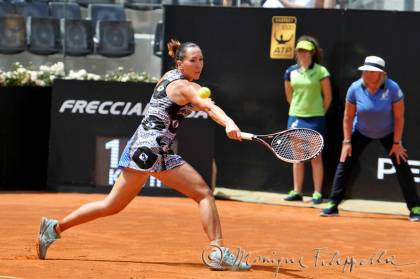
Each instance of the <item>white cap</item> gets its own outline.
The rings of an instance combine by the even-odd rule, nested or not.
[[[363,71],[368,71],[385,72],[385,61],[381,58],[377,56],[367,56],[365,59],[364,64],[358,68],[358,70]]]

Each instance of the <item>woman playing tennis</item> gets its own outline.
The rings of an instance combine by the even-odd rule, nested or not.
[[[180,156],[173,153],[171,146],[182,120],[194,110],[205,111],[216,122],[224,127],[229,138],[236,140],[241,140],[240,131],[237,125],[209,98],[204,99],[199,97],[198,92],[201,86],[193,81],[199,79],[203,69],[203,55],[199,46],[193,43],[181,43],[173,39],[167,44],[170,55],[174,60],[176,68],[164,74],[155,87],[148,109],[138,128],[128,143],[120,159],[119,166],[122,171],[111,191],[103,200],[85,204],[68,215],[60,221],[43,217],[41,223],[38,239],[38,258],[45,259],[48,248],[55,240],[59,239],[62,233],[72,227],[103,217],[115,214],[122,210],[134,199],[151,174],[167,185],[197,202],[203,227],[213,247],[218,247],[210,255],[215,264],[209,268],[244,270],[250,269],[249,265],[243,262],[238,262],[229,249],[224,247],[220,221],[213,194],[204,180],[193,167],[184,161]]]

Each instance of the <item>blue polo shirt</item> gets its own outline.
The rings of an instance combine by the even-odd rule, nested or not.
[[[356,128],[361,134],[370,138],[376,139],[384,137],[388,135],[394,131],[394,127],[393,104],[403,99],[403,94],[398,84],[390,79],[386,79],[383,85],[373,94],[369,93],[367,89],[363,84],[362,79],[359,79],[350,86],[347,93],[346,100],[356,106],[356,113],[353,125],[353,132]]]

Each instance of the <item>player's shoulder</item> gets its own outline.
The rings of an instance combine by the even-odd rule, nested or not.
[[[183,79],[178,79],[173,81],[172,80],[171,85],[174,87],[186,87],[191,86],[191,82],[187,80]]]
[[[177,92],[183,95],[185,93],[200,89],[200,85],[194,82],[191,82],[187,80],[182,79],[180,80],[176,80],[172,82],[168,85],[168,90],[171,92]]]

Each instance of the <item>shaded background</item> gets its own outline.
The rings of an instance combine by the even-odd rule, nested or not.
[[[295,16],[297,20],[297,38],[304,34],[316,36],[325,52],[324,64],[330,72],[333,91],[333,102],[327,116],[327,132],[324,156],[326,174],[323,191],[328,194],[341,147],[342,133],[341,125],[345,94],[351,83],[359,78],[360,74],[357,70],[367,55],[377,55],[386,59],[389,76],[400,84],[406,99],[406,122],[404,140],[404,145],[408,148],[411,159],[420,158],[420,154],[416,140],[420,131],[419,127],[416,123],[420,117],[417,107],[420,99],[416,93],[420,91],[420,87],[416,80],[417,76],[418,52],[420,48],[420,31],[415,23],[420,21],[420,13],[403,12],[308,9],[269,9],[249,8],[245,9],[166,6],[164,39],[166,43],[170,38],[198,43],[203,51],[205,59],[205,70],[200,81],[202,85],[212,88],[214,99],[237,123],[243,131],[261,134],[286,129],[288,105],[284,96],[283,81],[283,73],[290,65],[295,64],[294,60],[275,60],[269,58],[271,35],[271,20],[273,16]],[[278,192],[286,192],[293,187],[291,166],[275,159],[270,153],[253,143],[240,143],[227,140],[223,129],[217,128],[215,140],[215,155],[218,168],[217,185],[222,187]],[[380,144],[371,144],[361,158],[362,165],[356,167],[349,189],[348,195],[357,198],[388,200],[403,200],[395,175],[386,175],[383,181],[376,179],[378,157],[387,158]],[[310,168],[308,168],[304,191],[308,193],[313,191],[310,175]],[[163,58],[163,72],[172,66],[172,62],[166,54]]]

